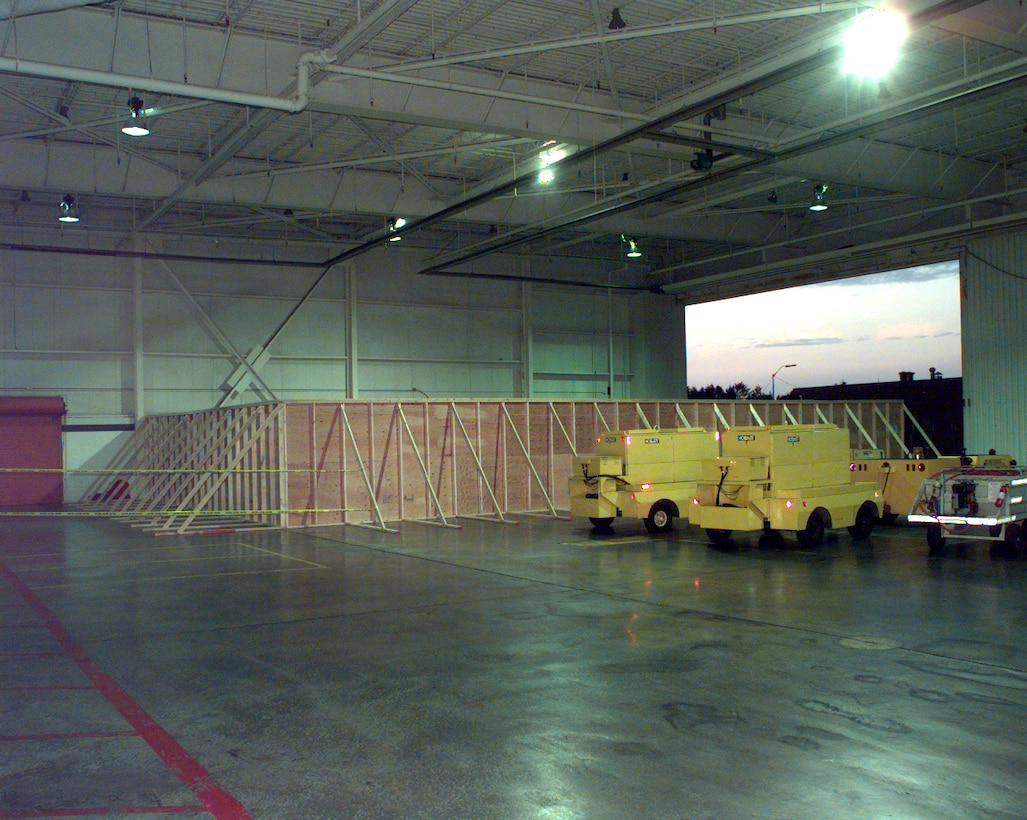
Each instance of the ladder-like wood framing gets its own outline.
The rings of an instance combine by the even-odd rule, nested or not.
[[[253,526],[296,527],[348,524],[394,533],[394,522],[407,521],[452,526],[455,519],[474,518],[509,524],[514,513],[564,517],[569,506],[567,484],[575,455],[594,453],[596,438],[614,430],[689,427],[723,430],[754,423],[789,424],[833,423],[849,428],[853,446],[880,446],[888,459],[904,455],[907,420],[923,436],[923,430],[901,402],[662,401],[458,400],[412,402],[347,400],[331,402],[282,402],[145,418],[107,470],[91,484],[81,503],[162,535],[231,530]],[[116,497],[110,487],[122,481],[132,489]]]

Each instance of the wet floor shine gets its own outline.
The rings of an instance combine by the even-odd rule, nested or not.
[[[498,820],[621,820],[628,818],[1024,817],[1027,813],[1027,593],[1027,561],[991,559],[987,544],[966,541],[931,559],[921,529],[878,528],[868,542],[853,544],[844,531],[830,534],[819,550],[759,549],[755,537],[737,536],[731,549],[711,550],[701,530],[685,527],[655,538],[619,521],[614,533],[594,533],[587,523],[522,515],[515,525],[470,519],[459,529],[404,522],[398,535],[354,527],[158,538],[106,520],[37,517],[0,520],[0,817],[75,816],[108,809],[108,816],[306,820],[310,818],[494,818]]]

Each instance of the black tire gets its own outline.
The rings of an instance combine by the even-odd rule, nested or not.
[[[893,526],[897,521],[899,517],[897,513],[890,513],[890,512],[883,515],[880,520],[882,524],[889,526]]]
[[[941,526],[938,524],[928,524],[926,533],[929,550],[929,555],[934,556],[940,555],[943,552],[945,540]]]
[[[775,549],[776,550],[783,549],[785,545],[784,538],[779,530],[766,530],[761,533],[757,543],[758,549],[763,550]]]
[[[731,535],[731,530],[723,529],[712,529],[708,528],[705,531],[710,542],[715,545],[723,545],[730,541]]]
[[[1011,523],[1006,526],[1002,540],[992,541],[990,547],[990,556],[994,559],[1000,559],[1004,558],[1015,559],[1020,551],[1023,541],[1024,533],[1020,525],[1015,523]]]
[[[814,510],[810,515],[807,521],[806,527],[796,533],[798,544],[804,549],[818,549],[823,543],[826,526],[822,513],[818,510]]]
[[[589,519],[594,528],[598,530],[609,530],[614,520],[613,517],[604,518],[594,517],[589,517]]]
[[[651,508],[649,514],[644,521],[646,529],[650,534],[654,534],[671,531],[673,528],[673,520],[676,514],[676,509],[672,503],[666,500],[662,500],[655,503]]]
[[[858,541],[865,540],[870,536],[877,519],[876,507],[873,502],[867,501],[858,509],[855,519],[855,523],[847,529],[852,539]]]
[[[1027,556],[1027,526],[1023,525],[1020,525],[1017,541],[1016,541],[1015,545],[1018,551],[1021,556]]]

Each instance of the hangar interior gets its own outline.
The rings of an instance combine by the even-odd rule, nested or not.
[[[959,257],[963,267],[967,445],[1027,453],[1016,396],[1022,395],[1023,225],[1026,208],[1023,8],[1013,0],[903,3],[908,34],[893,70],[876,79],[842,71],[845,32],[868,6],[854,4],[629,2],[614,8],[595,1],[372,0],[343,3],[22,0],[4,5],[0,105],[0,286],[3,296],[0,386],[6,393],[63,395],[78,427],[129,425],[148,414],[293,398],[683,398],[687,377],[682,328],[684,304]],[[100,436],[72,435],[73,460],[90,458],[106,444]],[[145,126],[146,136],[124,134],[127,125]]]
[[[295,401],[677,401],[686,390],[684,306],[697,302],[958,258],[961,272],[965,447],[1026,455],[1027,313],[1027,13],[1017,0],[912,0],[894,5],[909,29],[894,69],[878,79],[843,72],[845,31],[876,7],[860,2],[601,0],[0,0],[0,394],[65,400],[64,466],[106,466],[145,417]],[[1025,707],[1024,564],[990,561],[972,544],[928,563],[918,531],[882,527],[863,545],[833,534],[821,550],[758,551],[748,539],[714,552],[692,528],[648,538],[621,524],[609,537],[553,516],[370,533],[352,526],[159,540],[103,518],[4,516],[0,567],[0,689],[0,817],[175,814],[200,817],[766,817],[1022,815],[1024,746],[1014,716]]]

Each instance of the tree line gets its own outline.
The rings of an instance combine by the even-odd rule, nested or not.
[[[719,385],[711,384],[701,388],[689,386],[687,391],[689,399],[752,400],[768,400],[772,397],[760,386],[750,387],[743,382],[739,382],[726,388]]]

